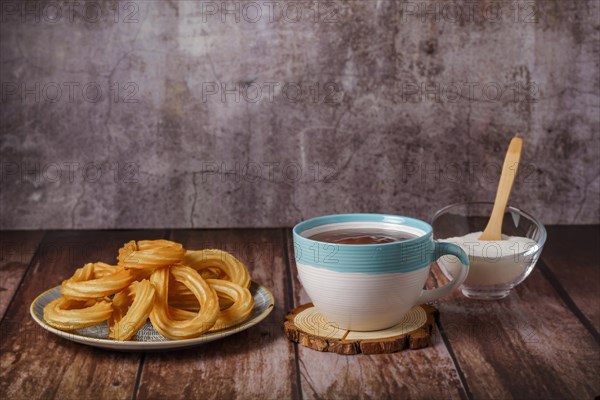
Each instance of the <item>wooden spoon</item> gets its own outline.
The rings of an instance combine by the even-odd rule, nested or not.
[[[505,158],[501,174],[494,204],[491,216],[485,229],[478,240],[502,240],[502,224],[508,201],[518,168],[521,154],[523,140],[518,137],[514,137],[511,141]]]

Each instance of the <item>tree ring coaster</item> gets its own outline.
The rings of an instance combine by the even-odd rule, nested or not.
[[[384,330],[367,332],[351,331],[338,328],[335,324],[328,322],[312,303],[296,307],[285,316],[284,328],[285,334],[289,340],[309,348],[321,351],[349,355],[361,353],[366,354],[377,354],[397,352],[406,348],[415,349],[426,347],[430,344],[432,328],[438,316],[438,310],[434,307],[426,304],[414,307],[408,312],[400,323],[390,328]]]

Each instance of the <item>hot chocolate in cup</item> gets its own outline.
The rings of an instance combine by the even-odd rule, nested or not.
[[[371,331],[384,329],[397,325],[412,307],[437,299],[448,294],[461,285],[468,273],[468,258],[462,249],[455,244],[434,242],[432,234],[432,227],[424,221],[407,217],[382,214],[337,214],[310,219],[297,224],[293,229],[294,249],[299,278],[310,299],[327,321],[341,329],[360,331]],[[430,290],[423,290],[424,285],[429,273],[431,263],[444,255],[454,255],[461,261],[460,271],[446,286]]]

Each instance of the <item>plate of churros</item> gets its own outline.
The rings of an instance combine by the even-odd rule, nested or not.
[[[133,351],[175,349],[193,346],[220,339],[252,327],[267,317],[274,307],[274,297],[267,288],[251,280],[247,267],[230,253],[218,249],[187,250],[179,243],[165,240],[128,241],[119,251],[116,265],[99,262],[87,263],[61,284],[39,295],[31,304],[30,312],[34,320],[43,328],[66,339],[87,345],[116,350]]]

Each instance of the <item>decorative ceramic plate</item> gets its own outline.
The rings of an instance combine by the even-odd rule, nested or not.
[[[157,332],[149,321],[138,331],[131,341],[116,341],[108,338],[108,327],[106,323],[69,332],[65,332],[54,328],[47,324],[43,317],[43,309],[51,301],[61,296],[58,286],[43,293],[34,300],[30,307],[30,313],[34,320],[44,329],[66,339],[83,344],[114,350],[129,351],[159,350],[185,348],[202,344],[223,338],[245,330],[257,324],[268,316],[274,306],[274,298],[270,291],[258,283],[251,282],[250,290],[254,298],[254,307],[247,320],[242,324],[220,331],[206,333],[197,338],[178,340],[170,340],[165,338]]]

